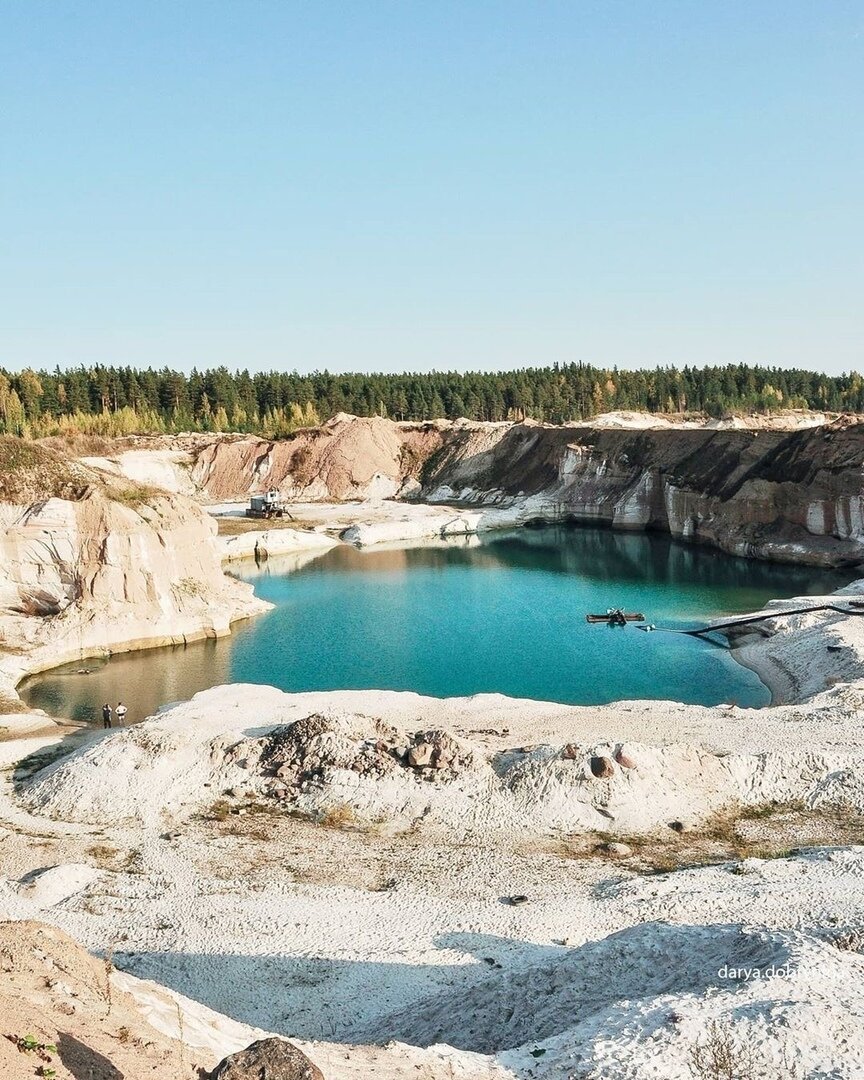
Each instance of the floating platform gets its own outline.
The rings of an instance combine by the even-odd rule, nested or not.
[[[586,614],[586,621],[589,623],[600,623],[619,624],[623,622],[645,622],[645,615],[641,613],[631,613],[620,611],[610,611],[604,614]]]

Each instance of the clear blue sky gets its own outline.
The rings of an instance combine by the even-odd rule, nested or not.
[[[576,360],[627,366],[745,361],[837,371],[864,367],[864,0],[617,0],[556,2],[207,0],[2,0],[0,7],[0,366],[100,363],[349,370],[504,368]]]

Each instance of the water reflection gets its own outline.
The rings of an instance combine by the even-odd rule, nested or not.
[[[822,595],[850,582],[852,575],[845,571],[786,565],[733,557],[712,548],[683,543],[661,534],[632,533],[582,526],[549,526],[503,531],[431,542],[423,546],[358,549],[344,544],[321,555],[307,555],[299,567],[296,556],[281,556],[244,569],[243,580],[277,577],[295,571],[307,574],[404,573],[421,568],[470,567],[475,569],[501,567],[577,576],[586,581],[598,583],[638,582],[660,584],[673,588],[695,584],[730,595],[731,606],[722,611],[748,610],[749,598],[770,594],[767,599],[796,595]],[[698,622],[702,613],[694,610],[693,616]]]
[[[32,707],[40,708],[52,715],[67,717],[80,722],[101,723],[101,705],[106,701],[114,708],[120,699],[128,706],[127,724],[139,721],[166,704],[186,700],[201,688],[231,682],[231,639],[221,638],[133,653],[120,654],[108,660],[88,659],[84,665],[76,662],[29,679],[18,689],[22,697]],[[78,674],[83,665],[90,674]],[[239,626],[237,632],[241,635],[246,627]]]

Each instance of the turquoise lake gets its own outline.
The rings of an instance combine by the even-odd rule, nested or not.
[[[141,719],[164,703],[186,699],[199,690],[225,682],[267,683],[289,691],[367,688],[410,690],[435,696],[458,696],[487,692],[578,704],[597,704],[621,699],[669,698],[693,703],[767,705],[770,695],[755,674],[735,662],[724,648],[684,636],[586,623],[585,613],[616,607],[644,613],[648,621],[664,627],[690,629],[722,614],[752,611],[773,598],[830,592],[851,580],[851,574],[749,561],[649,534],[546,527],[497,533],[421,548],[359,551],[343,545],[290,572],[277,560],[243,571],[260,596],[277,605],[272,612],[238,626],[231,638],[117,656],[106,662],[87,661],[91,674],[75,674],[81,662],[29,679],[20,689],[27,703],[57,715],[96,720],[102,701],[127,702],[130,721]]]

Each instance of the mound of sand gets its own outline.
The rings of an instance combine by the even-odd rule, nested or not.
[[[411,823],[422,819],[461,833],[606,831],[643,832],[674,820],[692,825],[728,804],[779,801],[864,807],[862,750],[768,752],[759,754],[718,754],[686,744],[653,747],[637,743],[575,743],[487,750],[446,730],[420,728],[411,717],[416,695],[404,695],[406,710],[395,722],[338,708],[339,695],[317,695],[324,708],[310,713],[307,696],[285,694],[271,687],[235,685],[212,689],[133,728],[112,732],[36,774],[21,795],[28,809],[56,818],[85,822],[136,820],[154,825],[190,814],[224,796],[269,799],[274,806],[315,816],[346,808],[361,820]]]
[[[401,424],[379,417],[358,418],[339,413],[319,428],[301,430],[284,440],[271,441],[255,438],[214,441],[199,453],[192,471],[192,481],[203,494],[213,500],[235,498],[249,492],[278,488],[284,497],[316,500],[390,497],[411,490],[419,490],[419,475],[423,464],[441,445],[441,431],[438,424]]]
[[[709,1022],[718,1020],[753,1050],[754,1058],[768,1065],[794,1045],[807,1058],[820,1022],[828,1032],[838,1021],[837,994],[844,997],[844,1024],[864,1015],[864,958],[805,933],[754,930],[734,925],[691,926],[647,922],[574,949],[552,950],[544,961],[510,973],[506,980],[494,976],[464,992],[440,995],[389,1018],[388,1029],[403,1041],[422,1046],[442,1042],[495,1056],[519,1072],[541,1048],[532,1076],[586,1075],[577,1069],[591,1067],[595,1077],[689,1076],[688,1063],[694,1044],[704,1038]],[[853,1057],[864,1063],[864,1037],[857,1037]],[[784,1024],[770,1031],[781,999]],[[780,1075],[756,1071],[751,1076]]]
[[[52,1076],[59,1080],[119,1080],[191,1080],[199,1076],[197,1055],[152,1028],[142,1017],[131,996],[109,983],[110,966],[91,956],[62,931],[33,922],[0,923],[0,1014],[3,1026],[0,1041],[0,1074],[6,1080],[30,1080],[37,1075]]]
[[[202,1080],[226,1054],[236,1053],[270,1033],[240,1023],[153,983],[114,970],[103,960],[92,956],[63,931],[34,921],[0,922],[0,1075],[5,1080],[29,1080],[42,1074],[60,1080]],[[302,1051],[320,1065],[326,1080],[412,1080],[416,1077],[459,1077],[463,1080],[507,1080],[512,1075],[482,1055],[466,1054],[447,1047],[424,1050],[394,1044],[387,1048],[301,1043]]]
[[[25,898],[41,909],[52,907],[82,892],[101,876],[99,871],[93,867],[85,864],[68,863],[39,869],[27,875],[19,884],[19,893]]]

